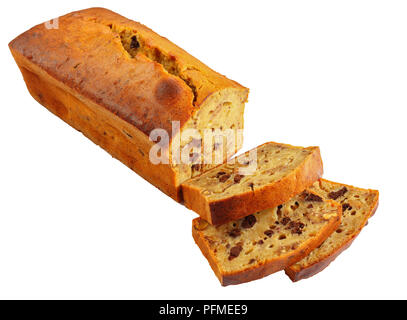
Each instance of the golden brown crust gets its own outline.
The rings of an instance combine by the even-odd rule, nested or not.
[[[301,244],[293,252],[270,260],[260,265],[255,265],[238,272],[228,273],[223,273],[218,266],[216,258],[210,249],[210,245],[201,232],[196,227],[200,218],[195,219],[193,222],[192,232],[194,240],[199,247],[201,251],[208,261],[212,269],[223,286],[234,285],[256,280],[281,270],[301,260],[309,254],[314,249],[320,245],[337,229],[340,224],[342,211],[341,206],[333,201],[329,200],[327,201],[330,205],[337,208],[337,215],[331,218],[326,226],[320,230],[316,236]]]
[[[177,46],[141,24],[130,20],[104,8],[92,8],[67,14],[59,18],[59,29],[47,29],[44,24],[37,25],[10,42],[9,47],[13,53],[18,52],[45,71],[52,77],[71,88],[83,96],[104,107],[148,135],[154,129],[161,128],[171,132],[171,120],[180,121],[181,128],[208,96],[224,88],[232,87],[247,90],[235,82],[215,72]],[[119,36],[111,26],[127,29],[143,37],[145,45],[152,49],[169,56],[196,88],[196,98],[192,89],[180,77],[170,74],[159,64],[141,55],[131,58],[123,47]]]
[[[40,24],[20,35],[8,45],[23,75],[27,86],[32,96],[48,109],[154,185],[177,201],[181,201],[182,197],[177,174],[174,168],[166,164],[153,165],[149,160],[149,152],[153,144],[149,139],[150,132],[158,128],[165,129],[171,137],[178,132],[172,132],[172,121],[179,121],[181,129],[201,108],[204,103],[224,89],[231,89],[243,92],[242,97],[247,96],[248,90],[235,82],[215,72],[177,46],[141,24],[127,19],[111,11],[101,8],[92,8],[67,14],[58,18],[58,29],[47,29],[45,24]],[[119,30],[137,34],[143,41],[145,48],[166,58],[178,69],[176,73],[168,72],[164,65],[140,53],[132,57],[125,48]]]
[[[111,154],[114,158],[118,159],[169,196],[176,200],[180,198],[180,188],[176,188],[175,176],[170,166],[162,164],[152,166],[149,160],[149,151],[152,145],[147,136],[136,128],[97,104],[85,98],[77,97],[71,89],[50,77],[38,67],[29,63],[24,57],[16,53],[15,58],[19,66],[30,94],[41,104],[64,121],[82,133],[88,138]]]
[[[274,184],[255,189],[250,192],[241,193],[229,198],[208,203],[205,197],[202,195],[200,190],[188,184],[183,184],[182,189],[185,205],[199,214],[204,219],[214,225],[218,225],[226,223],[230,221],[237,220],[252,213],[282,204],[309,187],[322,176],[323,170],[323,164],[318,147],[309,147],[313,151],[308,157],[298,168]]]
[[[372,217],[375,213],[378,207],[379,199],[379,192],[376,190],[368,190],[375,194],[375,198],[371,207],[370,212],[365,218],[361,224],[360,228],[349,237],[346,242],[345,242],[335,250],[324,256],[320,259],[311,264],[306,267],[303,267],[298,265],[292,265],[286,268],[285,272],[290,279],[294,282],[311,277],[324,270],[332,262],[345,250],[350,247],[354,240],[359,234],[363,228],[367,223],[368,219]],[[357,188],[353,186],[334,182],[328,181],[329,183],[338,185],[339,187],[347,186],[345,187],[366,191],[365,189]],[[323,181],[327,181],[328,180],[320,179]]]

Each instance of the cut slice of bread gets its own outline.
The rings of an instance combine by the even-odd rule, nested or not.
[[[239,220],[218,226],[211,225],[200,217],[193,221],[192,233],[195,241],[208,261],[213,270],[223,286],[238,284],[258,279],[283,269],[302,259],[323,242],[340,225],[341,211],[341,205],[331,200],[325,200],[313,192],[305,191],[284,204],[277,207],[258,212]]]
[[[260,146],[237,157],[230,162],[218,166],[182,184],[182,189],[185,205],[196,212],[204,219],[214,226],[242,218],[252,213],[279,205],[299,194],[321,177],[323,169],[319,148],[315,147],[305,148],[270,142]]]
[[[324,269],[342,252],[350,246],[353,241],[367,223],[368,219],[373,215],[377,208],[378,204],[379,192],[375,190],[362,189],[321,179],[320,181],[316,182],[310,190],[317,193],[322,197],[334,200],[341,204],[343,213],[341,225],[321,246],[311,252],[307,257],[295,264],[285,269],[285,271],[292,281],[296,281],[310,277],[318,273]]]

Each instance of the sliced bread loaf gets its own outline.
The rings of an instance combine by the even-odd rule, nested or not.
[[[311,277],[324,269],[343,251],[349,247],[361,230],[367,223],[368,218],[372,216],[377,208],[379,195],[378,191],[357,188],[352,186],[337,183],[321,179],[320,181],[315,183],[310,189],[326,199],[331,199],[340,203],[343,211],[341,224],[337,230],[319,247],[314,250],[306,257],[297,263],[285,269],[285,271],[292,281],[296,281]]]
[[[283,269],[302,259],[323,242],[340,225],[341,211],[341,205],[331,200],[324,200],[316,194],[306,191],[282,205],[250,215],[242,219],[218,226],[211,225],[200,217],[193,221],[192,233],[194,238],[222,285],[233,285],[258,279]]]
[[[217,225],[242,218],[252,213],[282,204],[303,191],[321,177],[323,169],[319,148],[315,147],[305,148],[270,142],[260,146],[237,157],[230,162],[218,166],[182,184],[182,189],[185,205],[196,212],[210,224]]]

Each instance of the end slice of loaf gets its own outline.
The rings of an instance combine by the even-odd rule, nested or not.
[[[248,216],[242,219],[218,226],[211,225],[200,217],[193,221],[192,233],[196,242],[223,286],[238,284],[258,279],[283,269],[302,259],[323,242],[340,225],[341,211],[341,205],[331,200],[324,200],[316,194],[308,191],[304,191],[284,204],[277,207],[265,210]]]
[[[324,269],[342,252],[349,247],[378,207],[379,192],[375,190],[362,189],[321,179],[320,181],[315,183],[311,190],[317,193],[322,197],[326,199],[332,199],[340,203],[343,211],[341,224],[335,232],[318,248],[312,251],[307,257],[295,264],[285,269],[285,271],[292,281],[298,281],[302,279],[308,278],[318,273]]]
[[[217,225],[242,218],[252,213],[279,205],[299,194],[320,178],[323,172],[323,167],[319,147],[302,148],[273,142],[269,142],[243,154],[222,165],[216,167],[182,184],[182,189],[185,205],[196,212],[210,224]]]

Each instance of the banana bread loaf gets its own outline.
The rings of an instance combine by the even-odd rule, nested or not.
[[[218,226],[213,226],[201,218],[194,219],[192,231],[195,241],[200,248],[222,285],[233,285],[258,279],[283,269],[301,259],[318,246],[339,226],[341,214],[341,205],[331,200],[324,200],[316,194],[306,191],[280,206],[250,215],[242,219]]]
[[[321,179],[320,181],[315,183],[310,189],[326,199],[332,199],[340,203],[342,207],[342,220],[340,225],[336,231],[330,236],[326,240],[320,247],[315,249],[305,258],[293,265],[286,268],[285,271],[292,281],[296,281],[310,277],[318,273],[324,269],[342,252],[350,246],[353,241],[367,223],[368,218],[372,216],[377,208],[379,195],[378,191],[358,188]]]
[[[300,193],[310,186],[322,176],[323,168],[319,148],[315,147],[305,148],[270,142],[260,146],[237,157],[232,161],[214,168],[182,184],[182,188],[185,205],[196,212],[211,224],[216,225],[239,219],[252,213],[279,205],[287,201],[294,196]]]
[[[176,200],[181,200],[180,183],[212,165],[196,165],[197,161],[194,153],[186,162],[176,161],[179,152],[189,147],[194,138],[183,134],[188,129],[195,129],[200,133],[206,129],[225,129],[238,130],[243,128],[243,113],[249,90],[212,70],[180,48],[141,24],[127,19],[104,8],[93,8],[71,13],[59,18],[55,28],[45,23],[36,26],[11,41],[9,47],[22,73],[29,91],[34,98],[52,112],[167,194]],[[168,160],[157,164],[150,161],[149,153],[155,142],[167,140],[161,136],[154,141],[148,138],[155,129],[162,129],[169,134],[168,144],[163,144],[163,152]],[[235,153],[241,146],[241,138],[236,143],[228,145],[229,153]],[[226,151],[221,154],[222,160],[226,160]]]

